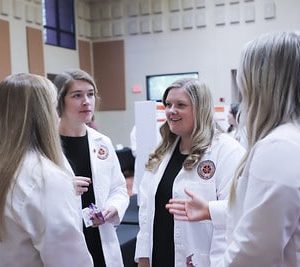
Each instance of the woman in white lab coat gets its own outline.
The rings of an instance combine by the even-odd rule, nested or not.
[[[94,266],[123,266],[121,251],[119,242],[117,236],[115,226],[121,222],[129,202],[125,179],[121,171],[119,162],[112,144],[109,138],[86,125],[91,120],[94,113],[95,101],[95,97],[97,93],[97,88],[91,76],[87,73],[81,70],[72,70],[61,73],[56,77],[54,82],[58,90],[58,111],[60,118],[59,130],[64,152],[76,176],[81,176],[76,179],[77,192],[81,194],[81,208],[89,207],[93,202],[102,212],[105,222],[98,221],[97,218],[93,218],[93,226],[87,227],[83,224],[83,230],[89,250],[93,258]]]
[[[229,244],[223,259],[217,266],[244,267],[256,266],[261,267],[298,267],[300,263],[300,173],[299,165],[300,147],[300,34],[293,32],[285,32],[264,35],[248,43],[243,52],[237,78],[242,97],[242,113],[245,117],[248,136],[248,149],[244,160],[239,167],[231,194],[231,206],[228,224],[228,240]],[[195,220],[199,219],[199,212],[203,210],[204,202],[199,200],[195,195],[191,195],[192,199],[188,202],[172,201],[175,212],[186,219]]]
[[[21,267],[46,267],[93,266],[91,257],[88,251],[80,226],[73,180],[64,167],[63,154],[60,144],[57,126],[58,120],[56,109],[56,89],[50,81],[40,76],[28,74],[17,74],[6,77],[0,84],[0,137],[1,141],[0,152],[0,266]]]
[[[137,237],[135,259],[139,262],[139,266],[159,266],[170,267],[195,266],[212,266],[216,259],[223,253],[225,245],[225,230],[224,223],[219,224],[219,211],[224,209],[222,200],[227,198],[231,182],[234,172],[245,151],[238,142],[226,134],[216,132],[213,120],[213,106],[211,93],[206,85],[195,79],[183,79],[175,82],[166,89],[162,100],[165,106],[167,120],[161,128],[162,142],[149,158],[146,171],[141,183],[139,192],[140,202],[139,216],[140,230]],[[175,221],[165,207],[169,199],[173,197],[184,197],[184,187],[191,188],[206,199],[211,201],[211,213],[212,221],[208,220],[196,223]],[[214,230],[213,223],[217,223]]]

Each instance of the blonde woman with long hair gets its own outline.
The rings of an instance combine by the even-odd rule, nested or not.
[[[299,165],[300,151],[300,34],[296,32],[284,32],[264,35],[247,44],[242,55],[237,78],[242,97],[242,115],[245,119],[248,138],[248,150],[244,159],[237,170],[232,188],[230,200],[230,214],[228,222],[229,244],[224,257],[219,266],[242,267],[258,266],[265,267],[297,267],[300,263],[300,173]],[[199,214],[205,210],[206,203],[198,199],[196,195],[188,191],[191,199],[185,202],[172,200],[169,208],[173,209],[173,213],[185,220],[200,220]]]
[[[64,167],[63,156],[57,128],[58,120],[56,112],[56,91],[54,85],[44,77],[30,74],[16,74],[7,77],[0,82],[0,177],[0,250],[1,266],[19,267],[60,266],[64,267],[75,266],[93,266],[80,226],[72,178]]]
[[[220,206],[223,202],[219,201],[227,198],[233,174],[245,151],[238,142],[225,133],[218,133],[215,128],[213,117],[213,103],[210,91],[206,84],[195,79],[182,79],[173,83],[166,90],[163,97],[167,120],[161,127],[162,142],[150,156],[146,166],[146,171],[141,183],[139,193],[140,201],[139,218],[140,230],[137,237],[135,259],[139,262],[139,266],[158,266],[171,267],[194,266],[191,264],[207,267],[214,263],[224,250],[225,244],[225,228],[217,226],[217,230],[213,230],[214,223],[218,221],[218,217]],[[165,207],[170,198],[184,196],[184,186],[193,189],[207,200],[211,200],[211,213],[206,215],[207,219],[212,218],[211,221],[198,222],[194,223],[174,221],[173,216],[169,214]]]

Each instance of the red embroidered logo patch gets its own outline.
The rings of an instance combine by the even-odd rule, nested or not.
[[[97,156],[99,159],[103,160],[107,158],[109,153],[109,152],[107,147],[103,145],[102,144],[98,151]]]
[[[205,180],[211,179],[213,176],[215,172],[215,165],[213,161],[209,160],[205,160],[205,161],[200,162],[197,168],[197,172],[200,177]]]

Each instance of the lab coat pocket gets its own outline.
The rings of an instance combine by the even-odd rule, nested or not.
[[[194,254],[188,255],[186,258],[186,265],[187,267],[191,267],[195,266],[195,267],[199,266],[208,267],[210,266],[210,261],[209,256],[208,254],[204,254],[196,253]]]
[[[211,222],[209,221],[204,221],[200,222],[185,222],[185,223],[182,228],[183,228],[183,236],[185,237],[185,241],[186,251],[188,255],[194,254],[209,255],[211,247],[211,241],[213,234],[213,226]]]

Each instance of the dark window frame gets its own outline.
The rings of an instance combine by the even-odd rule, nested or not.
[[[43,2],[44,16],[43,24],[44,30],[44,40],[45,44],[69,49],[76,50],[76,35],[75,12],[75,2],[74,0],[70,0],[68,1],[73,2],[67,7],[71,9],[70,13],[71,15],[69,21],[68,20],[70,31],[63,29],[63,25],[64,26],[60,20],[60,17],[62,13],[63,13],[65,9],[59,8],[59,2],[60,2],[65,0],[49,0],[53,2],[55,6],[54,8],[54,12],[52,14],[52,11],[46,9],[46,3],[48,0],[44,0]],[[56,27],[47,25],[47,16],[53,16],[54,18]],[[52,31],[55,35],[56,39],[54,40],[49,40],[48,37],[47,32],[48,30]],[[69,36],[70,40],[68,41],[62,40],[61,35]]]

